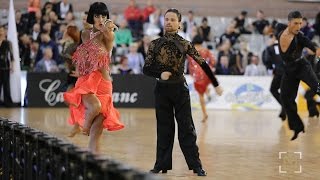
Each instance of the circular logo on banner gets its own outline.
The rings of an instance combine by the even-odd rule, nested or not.
[[[232,109],[239,109],[250,110],[257,109],[264,103],[270,101],[270,96],[264,93],[264,89],[261,87],[257,85],[249,83],[246,83],[237,88],[234,93],[227,96],[227,101],[232,102]]]

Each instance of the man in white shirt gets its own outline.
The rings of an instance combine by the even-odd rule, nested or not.
[[[267,75],[266,67],[264,65],[260,64],[259,63],[259,57],[257,55],[253,55],[250,59],[251,60],[250,65],[249,65],[246,67],[244,75],[249,76],[263,76]]]

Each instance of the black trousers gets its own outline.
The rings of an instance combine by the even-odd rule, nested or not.
[[[307,106],[309,114],[309,117],[316,116],[320,113],[319,112],[317,108],[317,104],[315,100],[313,99],[316,94],[315,92],[310,89],[308,89],[305,94],[305,98],[307,102]]]
[[[4,105],[7,106],[8,106],[12,105],[12,101],[10,91],[10,70],[4,69],[0,69],[0,95],[1,93],[2,87],[3,89]]]
[[[270,91],[271,93],[281,106],[282,108],[281,112],[284,113],[284,109],[282,105],[280,94],[279,90],[280,90],[281,83],[283,74],[279,74],[275,73],[272,80],[270,88]]]
[[[186,82],[183,82],[171,84],[167,83],[157,82],[154,93],[155,93],[155,103],[157,123],[157,147],[156,162],[154,168],[161,170],[172,170],[172,151],[174,142],[175,130],[175,123],[174,119],[175,117],[178,125],[178,136],[180,147],[183,153],[186,160],[188,166],[190,170],[195,168],[202,167],[201,162],[199,158],[198,146],[196,144],[197,136],[192,117],[189,90]]]
[[[304,59],[300,59],[300,60],[296,62],[288,63],[285,66],[285,72],[282,79],[281,86],[281,91],[280,93],[282,102],[288,117],[289,128],[292,130],[301,130],[304,126],[302,121],[300,117],[297,112],[297,106],[295,101],[297,94],[298,89],[300,80],[306,83],[311,89],[315,94],[316,90],[317,92],[318,80],[315,73],[312,68],[311,64]]]

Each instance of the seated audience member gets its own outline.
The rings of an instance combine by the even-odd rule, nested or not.
[[[38,62],[36,64],[34,71],[37,72],[48,72],[50,73],[59,72],[59,69],[56,63],[52,58],[53,53],[51,48],[45,48],[44,51],[43,58]]]
[[[118,73],[122,75],[133,74],[133,70],[129,67],[128,62],[128,58],[126,56],[122,56],[120,60],[120,64],[118,66],[117,74]]]

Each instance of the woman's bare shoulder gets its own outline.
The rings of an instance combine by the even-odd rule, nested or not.
[[[81,36],[83,42],[84,42],[90,39],[90,35],[91,29],[86,29],[88,30],[83,30]]]

